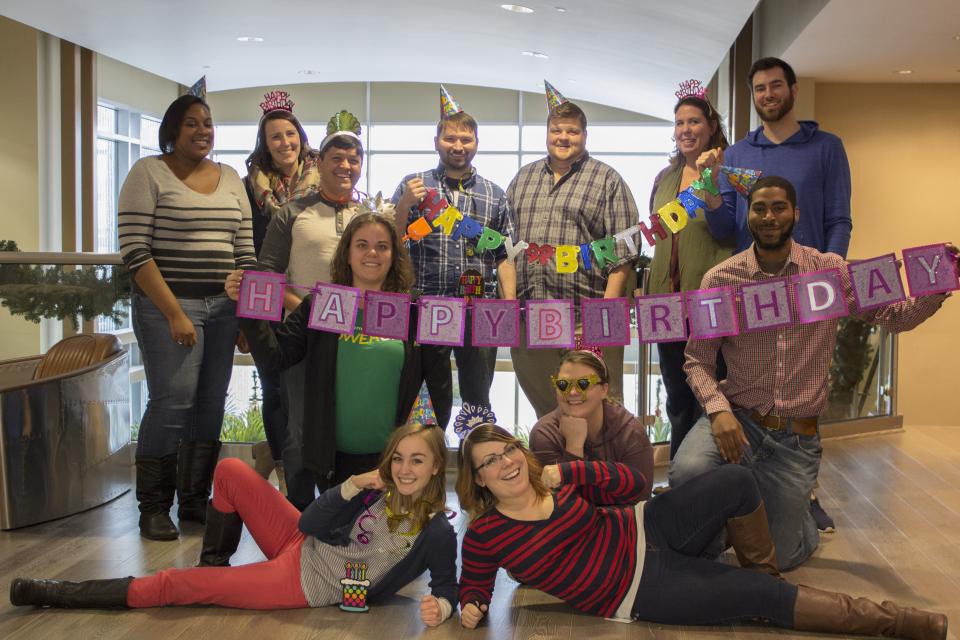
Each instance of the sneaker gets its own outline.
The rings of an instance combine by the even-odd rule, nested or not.
[[[818,530],[822,533],[832,533],[836,531],[836,527],[834,521],[825,511],[820,504],[818,499],[815,496],[810,502],[810,512],[816,523]]]

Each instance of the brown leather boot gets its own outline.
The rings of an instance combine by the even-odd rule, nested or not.
[[[741,566],[745,568],[774,576],[782,579],[778,566],[774,544],[771,535],[764,505],[762,501],[756,510],[747,515],[728,519],[726,526],[728,541],[732,546]]]
[[[799,584],[794,614],[794,629],[803,630],[906,638],[914,640],[945,640],[947,635],[947,617],[943,614],[924,611],[908,607],[901,607],[889,601],[878,604],[866,598],[855,598],[846,594],[823,591]]]

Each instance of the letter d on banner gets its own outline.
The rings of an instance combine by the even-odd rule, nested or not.
[[[790,276],[791,283],[794,288],[798,319],[801,324],[807,324],[845,316],[849,314],[844,297],[840,270],[836,268]]]
[[[464,340],[466,305],[465,300],[461,298],[451,298],[436,296],[422,296],[419,300],[419,309],[417,333],[417,341],[423,344],[445,345],[452,346],[463,346]]]
[[[539,348],[574,348],[573,300],[540,300],[540,301],[526,301],[527,347],[532,349]]]
[[[272,272],[245,271],[242,278],[238,298],[236,315],[240,317],[278,322],[282,316],[282,307],[285,279],[285,274]]]

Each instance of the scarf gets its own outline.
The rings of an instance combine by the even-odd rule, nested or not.
[[[299,162],[292,175],[288,178],[278,171],[265,172],[255,165],[250,167],[248,176],[253,189],[255,201],[262,215],[270,220],[277,211],[288,202],[315,193],[319,188],[320,177],[319,168],[319,153],[309,149],[306,158]]]

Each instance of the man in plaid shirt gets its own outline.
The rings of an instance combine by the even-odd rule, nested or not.
[[[734,336],[688,342],[685,369],[690,385],[709,417],[700,418],[679,448],[668,474],[671,486],[679,485],[725,462],[743,464],[754,471],[764,502],[780,568],[789,569],[805,561],[820,543],[817,527],[809,511],[809,497],[818,473],[822,452],[817,421],[828,400],[828,372],[835,345],[838,319],[805,324],[794,323],[774,329],[739,333]],[[793,185],[781,176],[765,176],[756,182],[748,199],[747,224],[754,241],[750,248],[729,258],[704,274],[702,289],[731,285],[735,286],[826,269],[839,269],[848,309],[856,309],[845,260],[836,254],[820,252],[792,241],[791,234],[800,214]],[[937,311],[949,294],[934,294],[851,314],[859,319],[880,325],[892,332],[911,330]],[[716,380],[717,351],[721,351],[727,366],[727,379]],[[958,248],[947,245],[956,256]]]
[[[574,103],[566,101],[551,109],[547,124],[547,157],[522,167],[507,189],[507,196],[516,215],[518,239],[539,245],[580,245],[613,235],[637,224],[639,217],[637,205],[627,185],[613,168],[589,156],[586,150],[587,124],[583,111]],[[520,300],[572,299],[578,317],[581,298],[608,298],[624,296],[628,277],[636,259],[618,242],[616,262],[598,269],[596,262],[586,266],[581,260],[575,273],[558,273],[554,259],[544,263],[528,260],[521,254],[517,259],[517,293]],[[556,373],[562,353],[560,349],[527,349],[511,348],[511,354],[518,381],[539,418],[557,408],[556,394],[550,382],[550,375]],[[610,376],[609,396],[622,401],[623,347],[604,347],[601,351]]]
[[[476,172],[472,165],[478,146],[477,121],[465,112],[442,118],[438,124],[435,145],[440,161],[436,168],[406,176],[396,190],[392,200],[396,205],[397,227],[402,232],[410,221],[421,215],[414,210],[430,188],[438,191],[448,203],[458,209],[463,215],[512,239],[515,233],[513,215],[502,189]],[[513,261],[507,260],[505,247],[477,252],[475,240],[459,239],[436,230],[419,241],[412,241],[408,244],[416,278],[415,287],[426,295],[473,298],[497,297],[498,293],[505,299],[516,299],[515,272]],[[463,403],[490,407],[489,394],[496,362],[496,348],[471,346],[471,322],[468,310],[463,346],[452,348],[457,365],[460,393]]]

